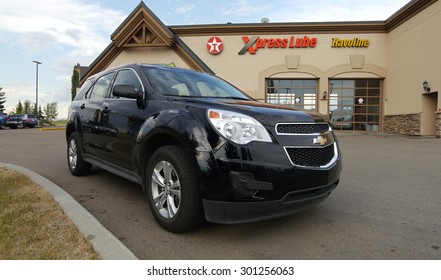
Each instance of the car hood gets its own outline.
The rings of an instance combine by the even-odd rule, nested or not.
[[[220,99],[216,98],[193,98],[185,101],[198,104],[204,107],[215,109],[229,110],[247,115],[259,120],[262,124],[274,126],[278,123],[307,122],[322,122],[327,121],[326,117],[320,114],[313,112],[308,112],[302,111],[286,106],[279,105],[247,100]]]

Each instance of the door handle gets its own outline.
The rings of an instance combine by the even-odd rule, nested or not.
[[[79,107],[82,109],[86,108],[85,107],[85,104],[84,103]]]

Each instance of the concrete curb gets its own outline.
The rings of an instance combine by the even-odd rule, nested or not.
[[[66,127],[46,127],[44,128],[39,128],[39,131],[55,131],[62,130],[66,130]]]
[[[49,180],[30,170],[17,165],[0,163],[0,167],[4,167],[21,173],[27,176],[37,184],[41,186],[49,192],[80,231],[92,245],[95,251],[100,255],[103,260],[139,260],[136,256],[118,239],[109,231],[92,215],[76,201],[66,192],[58,186]]]

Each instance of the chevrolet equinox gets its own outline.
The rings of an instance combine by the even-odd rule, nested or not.
[[[146,192],[151,212],[158,223],[167,230],[174,232],[182,232],[198,226],[204,220],[216,223],[244,223],[280,217],[299,211],[323,201],[338,186],[341,170],[340,153],[336,138],[327,118],[316,113],[306,112],[283,106],[258,102],[232,85],[215,76],[190,70],[156,65],[130,64],[96,74],[87,79],[71,104],[66,132],[68,168],[74,176],[86,175],[94,165],[140,184]]]

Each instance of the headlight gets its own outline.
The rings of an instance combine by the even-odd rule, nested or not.
[[[209,109],[207,112],[208,119],[217,132],[222,136],[238,144],[246,144],[252,141],[272,142],[271,138],[267,131],[260,122],[249,116],[238,113],[228,111],[213,109]]]

